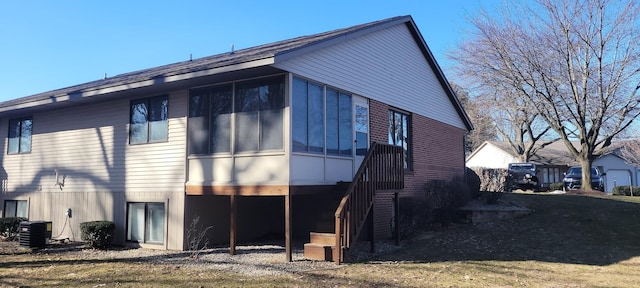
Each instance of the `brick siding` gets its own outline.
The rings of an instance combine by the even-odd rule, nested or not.
[[[456,176],[463,176],[465,171],[464,146],[464,140],[465,130],[416,114],[406,113],[410,115],[412,170],[405,171],[405,187],[400,193],[400,197],[424,197],[424,187],[427,182],[434,179],[449,180]],[[392,202],[394,191],[378,191],[375,199],[374,210],[376,238],[391,238],[393,212]],[[386,104],[371,99],[369,104],[370,114],[370,141],[375,142],[388,143],[389,110],[394,108]]]

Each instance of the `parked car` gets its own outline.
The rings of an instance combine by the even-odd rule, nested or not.
[[[581,188],[582,176],[582,166],[573,166],[566,172],[563,181],[565,189],[570,190],[575,190]],[[591,167],[591,183],[592,189],[603,191],[604,189],[604,180],[602,177],[606,175],[600,171],[597,167]]]
[[[508,168],[507,183],[506,188],[511,190],[520,189],[531,189],[535,191],[540,191],[540,183],[538,177],[536,176],[537,172],[536,165],[532,163],[509,163]]]

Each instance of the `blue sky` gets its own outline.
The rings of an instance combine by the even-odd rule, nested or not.
[[[359,24],[401,15],[412,15],[427,43],[450,80],[455,76],[447,70],[452,64],[444,55],[468,36],[465,32],[469,28],[465,18],[478,12],[481,6],[490,9],[501,4],[501,0],[457,0],[429,1],[425,0],[367,1],[278,1],[213,0],[205,1],[66,1],[0,1],[0,102],[83,83],[122,73],[188,60],[191,54],[197,58],[229,51],[232,45],[238,49]]]

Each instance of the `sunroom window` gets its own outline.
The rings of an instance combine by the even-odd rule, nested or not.
[[[243,152],[273,150],[283,150],[283,119],[284,97],[284,84],[281,77],[277,78],[263,79],[237,83],[235,91],[235,111],[236,115],[235,128],[235,152]]]
[[[327,130],[326,135],[327,155],[352,156],[353,143],[352,126],[352,107],[351,96],[332,89],[326,88],[326,102]]]
[[[324,153],[324,108],[323,87],[319,85],[298,78],[294,78],[293,83],[293,103],[292,107],[293,111],[293,119],[292,123],[293,127],[293,152],[307,152]]]
[[[189,143],[189,154],[203,154],[236,153],[283,150],[284,77],[279,76],[239,82],[226,85],[190,90],[190,99],[188,131]]]

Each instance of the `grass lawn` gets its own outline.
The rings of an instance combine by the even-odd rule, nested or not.
[[[267,287],[636,287],[640,286],[640,197],[603,197],[514,193],[504,195],[503,200],[510,201],[534,210],[532,214],[522,218],[479,224],[459,224],[438,232],[427,232],[407,243],[404,248],[365,262],[340,266],[332,269],[299,273],[286,276],[249,277],[228,273],[118,260],[87,260],[70,258],[64,254],[49,255],[0,253],[0,286],[40,287],[53,286],[74,287],[233,287],[244,286]]]

